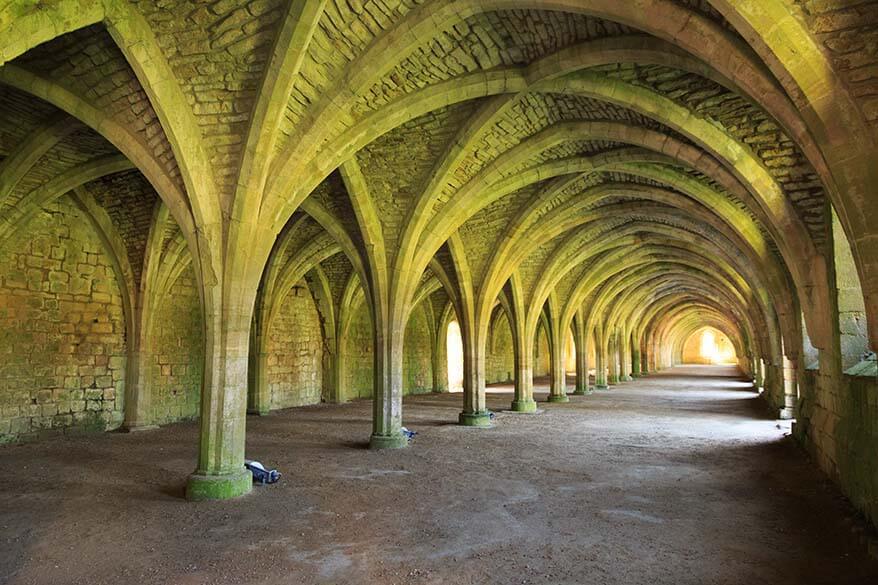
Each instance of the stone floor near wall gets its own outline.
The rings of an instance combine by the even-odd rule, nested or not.
[[[282,481],[234,501],[192,504],[182,499],[183,483],[196,458],[197,425],[181,424],[138,434],[114,433],[0,448],[0,583],[165,584],[239,583],[584,584],[878,584],[878,562],[869,559],[849,506],[785,435],[790,428],[767,417],[750,386],[731,377],[728,368],[686,367],[544,408],[538,416],[499,412],[493,430],[455,426],[461,395],[426,395],[405,399],[404,421],[419,434],[408,451],[366,451],[371,409],[370,401],[292,409],[248,420],[247,455],[283,471]],[[509,404],[508,388],[490,388],[489,407],[500,411]]]

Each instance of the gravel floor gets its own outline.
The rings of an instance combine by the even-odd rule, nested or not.
[[[461,395],[426,395],[405,399],[405,424],[420,433],[409,450],[373,452],[364,449],[370,428],[369,401],[292,409],[248,420],[248,454],[284,472],[283,481],[231,502],[193,504],[182,500],[183,483],[196,462],[197,425],[181,424],[138,434],[115,433],[0,448],[0,583],[137,583],[200,584],[204,583],[623,584],[878,584],[878,563],[869,559],[858,535],[861,525],[837,490],[828,484],[787,437],[789,427],[767,417],[749,387],[733,378],[728,368],[682,367],[560,405],[545,405],[542,415],[498,414],[493,430],[455,426]],[[488,407],[499,411],[509,406],[511,388],[491,387]]]

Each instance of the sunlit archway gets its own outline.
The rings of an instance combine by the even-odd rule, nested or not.
[[[448,387],[449,392],[463,392],[463,349],[461,333],[459,325],[455,319],[449,322],[446,335],[447,357]]]
[[[682,360],[684,364],[737,364],[737,356],[733,345],[727,335],[712,327],[704,327],[694,332],[686,341],[683,347]]]

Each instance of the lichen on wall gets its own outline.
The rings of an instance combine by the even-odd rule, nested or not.
[[[413,310],[406,327],[404,340],[403,373],[403,388],[404,394],[415,394],[433,392],[432,353],[432,331],[426,314],[425,304],[423,303]]]
[[[121,293],[110,261],[90,224],[66,197],[51,204],[0,248],[0,442],[34,439],[44,435],[75,429],[104,430],[118,427],[122,422],[126,357],[126,334]]]
[[[151,384],[153,416],[153,424],[162,424],[196,418],[199,414],[204,355],[202,312],[193,270],[191,266],[184,271],[155,308],[151,344],[154,349]]]
[[[495,318],[490,332],[486,358],[486,370],[485,374],[487,383],[507,382],[512,380],[514,373],[514,353],[512,334],[506,314],[502,313]]]
[[[533,376],[545,376],[549,375],[551,362],[550,361],[551,358],[550,353],[548,337],[544,326],[538,326],[536,341],[534,349],[533,370]]]
[[[284,299],[278,313],[271,324],[267,349],[267,373],[272,410],[319,403],[321,399],[323,346],[322,331],[316,305],[304,281],[300,281]]]
[[[361,302],[354,306],[348,331],[346,336],[343,340],[345,355],[345,370],[343,374],[345,378],[345,394],[344,399],[368,398],[372,396],[374,380],[373,375],[373,344],[371,319],[365,303]]]

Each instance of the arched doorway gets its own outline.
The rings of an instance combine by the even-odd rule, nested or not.
[[[448,392],[463,392],[463,350],[462,339],[459,325],[456,320],[451,320],[448,325],[446,336],[447,360],[448,382]]]

